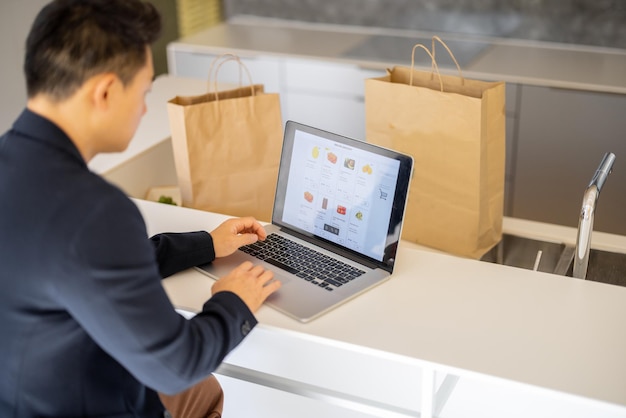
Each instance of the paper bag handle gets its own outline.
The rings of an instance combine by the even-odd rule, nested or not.
[[[432,51],[433,63],[437,62],[436,61],[436,54],[435,41],[437,41],[444,47],[455,64],[459,73],[459,76],[461,80],[462,85],[464,85],[464,77],[459,64],[454,55],[450,49],[444,41],[438,36],[434,35],[432,38]]]
[[[242,86],[242,77],[241,68],[244,69],[248,77],[250,83],[251,95],[255,96],[255,90],[250,71],[237,55],[230,53],[224,53],[214,59],[211,64],[208,72],[207,91],[211,93],[211,80],[213,77],[213,91],[216,101],[218,100],[217,81],[219,72],[223,64],[229,61],[236,61],[239,65],[239,85]],[[215,72],[213,75],[214,69],[215,67]],[[216,66],[219,61],[219,64]]]
[[[459,73],[459,77],[461,80],[461,84],[464,85],[464,77],[461,70],[460,66],[454,55],[450,49],[447,45],[440,37],[436,35],[432,37],[432,52],[426,47],[422,44],[416,44],[413,48],[412,53],[411,66],[411,70],[409,83],[412,87],[413,78],[414,62],[415,51],[418,47],[425,50],[431,58],[431,67],[432,71],[437,73],[439,79],[440,85],[440,89],[443,93],[443,84],[442,79],[436,60],[436,54],[435,41],[438,41],[446,50],[454,62],[456,66]]]
[[[440,89],[443,93],[443,82],[435,59],[433,54],[427,47],[422,44],[415,44],[412,50],[410,75],[409,84],[411,87],[413,84],[413,78],[415,58],[415,49],[419,48],[423,49],[429,56],[431,59],[432,65],[437,74],[439,79]]]

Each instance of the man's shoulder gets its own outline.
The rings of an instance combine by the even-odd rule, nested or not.
[[[98,213],[102,216],[120,220],[124,217],[141,218],[139,210],[137,207],[123,191],[116,186],[110,183],[96,174],[91,173],[91,178],[80,184],[77,184],[77,189],[72,192],[73,196],[72,201],[76,202],[77,209],[87,212]]]
[[[46,229],[58,236],[63,234],[68,240],[77,238],[77,234],[84,239],[99,237],[101,238],[113,236],[119,237],[131,235],[146,237],[145,224],[138,208],[122,190],[108,182],[95,173],[87,172],[76,172],[74,176],[69,176],[67,184],[57,184],[55,192],[46,203],[47,209],[41,211],[41,215],[48,218]]]

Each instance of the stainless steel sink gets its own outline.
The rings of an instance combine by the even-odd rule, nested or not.
[[[553,273],[558,265],[561,255],[566,248],[566,244],[537,240],[508,234],[504,234],[500,243],[482,257],[480,260],[500,264],[544,272]]]
[[[622,286],[626,286],[626,254],[593,249],[590,250],[588,269],[586,276],[586,280],[594,281]],[[565,274],[567,276],[572,277],[573,270],[572,263]]]
[[[565,244],[532,239],[508,234],[504,234],[501,242],[480,259],[483,261],[572,277],[575,246]],[[595,249],[591,249],[586,279],[593,281],[622,286],[626,286],[626,254]]]

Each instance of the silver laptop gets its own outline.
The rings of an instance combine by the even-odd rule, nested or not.
[[[294,122],[289,120],[286,124],[271,225],[266,226],[268,239],[242,248],[232,255],[198,267],[200,271],[216,278],[222,277],[246,259],[273,271],[276,279],[282,282],[281,288],[269,297],[266,304],[302,322],[308,322],[389,278],[393,271],[413,166],[412,158],[394,151]]]

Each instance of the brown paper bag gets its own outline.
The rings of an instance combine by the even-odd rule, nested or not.
[[[486,82],[464,78],[459,67],[459,76],[439,76],[434,54],[434,37],[432,52],[420,45],[415,46],[426,50],[433,60],[433,71],[417,71],[412,64],[410,68],[396,66],[383,77],[365,80],[366,141],[412,155],[414,159],[414,171],[410,189],[402,237],[403,239],[466,257],[479,258],[501,240],[502,234],[505,164],[505,84],[501,82]]]
[[[176,97],[168,102],[168,113],[172,137],[173,150],[178,180],[184,206],[235,216],[252,216],[262,221],[270,221],[276,184],[283,132],[279,98],[279,94],[265,93],[262,85],[254,85],[250,79],[250,85],[216,93],[218,83],[214,83],[214,91],[202,95],[190,97]],[[224,60],[217,67],[215,79]],[[233,59],[243,66],[238,57]],[[233,56],[228,54],[227,60],[232,60]]]

